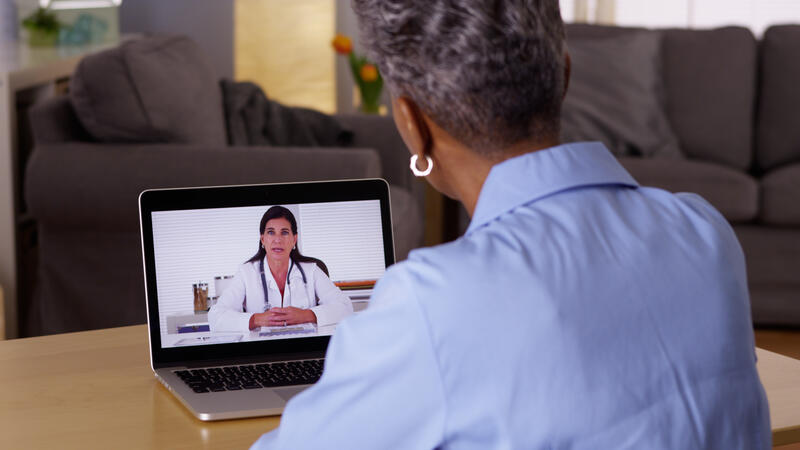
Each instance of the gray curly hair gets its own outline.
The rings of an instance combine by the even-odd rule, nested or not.
[[[361,36],[369,57],[377,64],[393,95],[409,97],[439,126],[476,152],[491,156],[524,139],[558,137],[560,108],[564,87],[564,28],[557,0],[352,0],[352,6],[358,18]]]

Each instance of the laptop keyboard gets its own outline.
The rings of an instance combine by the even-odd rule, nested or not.
[[[235,366],[217,367],[202,369],[181,370],[173,372],[179,377],[191,388],[198,393],[227,391],[247,389],[256,389],[292,385],[313,384],[320,378],[323,368],[324,359],[309,360]]]

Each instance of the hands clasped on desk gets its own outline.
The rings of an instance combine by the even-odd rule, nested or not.
[[[317,323],[315,312],[309,309],[302,309],[290,306],[288,307],[274,307],[263,313],[252,314],[250,321],[250,329],[261,326],[281,326],[294,325],[304,323]]]

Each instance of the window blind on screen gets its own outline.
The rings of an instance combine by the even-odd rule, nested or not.
[[[302,220],[298,228],[303,239],[301,249],[303,254],[321,259],[328,267],[332,281],[376,280],[381,277],[385,270],[385,263],[380,208],[380,203],[377,199],[368,201],[304,204],[299,205]]]
[[[192,284],[200,282],[209,284],[209,297],[217,295],[214,290],[214,276],[234,275],[240,265],[256,253],[259,241],[258,225],[266,207],[257,207],[228,208],[156,212],[152,214],[157,288],[159,303],[159,315],[162,334],[166,329],[166,316],[176,314],[191,314],[194,310]]]

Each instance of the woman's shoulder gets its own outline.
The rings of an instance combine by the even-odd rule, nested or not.
[[[480,261],[480,249],[472,242],[462,237],[448,243],[412,250],[409,254],[407,259],[397,263],[390,268],[408,278],[419,281],[424,281],[425,285],[433,287],[443,283],[448,286],[453,280],[468,280],[481,275],[474,270],[476,262]]]
[[[452,267],[460,262],[467,260],[481,252],[480,246],[476,246],[472,239],[463,236],[455,240],[443,244],[411,250],[406,261],[413,267],[419,267],[423,269],[431,267],[441,267],[445,268]]]
[[[258,273],[259,270],[257,261],[247,261],[241,264],[240,264],[237,270],[237,273]]]
[[[325,275],[325,272],[321,269],[316,261],[304,261],[297,264],[302,268],[305,273],[310,274],[316,274]]]

